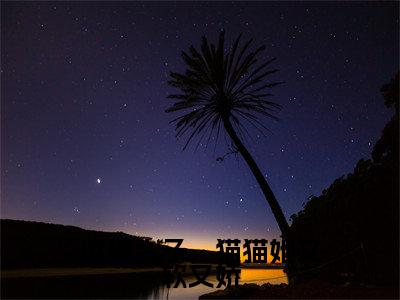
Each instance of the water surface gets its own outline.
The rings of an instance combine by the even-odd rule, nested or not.
[[[150,295],[148,299],[197,299],[201,295],[212,292],[217,290],[216,286],[218,283],[214,275],[210,275],[206,280],[214,285],[213,289],[202,284],[195,287],[189,288],[183,288],[181,284],[178,288],[173,288],[167,289],[166,287],[160,286],[155,294]],[[262,284],[267,283],[275,284],[288,283],[288,280],[286,275],[282,269],[242,269],[240,277],[239,284],[248,283]],[[196,281],[194,276],[183,277],[188,287],[188,283]],[[223,289],[224,287],[219,288]]]
[[[210,274],[205,280],[215,286],[212,288],[202,284],[189,288],[189,283],[196,282],[196,278],[192,275],[184,276],[187,287],[183,288],[181,284],[178,288],[167,288],[163,283],[163,275],[161,271],[147,272],[139,272],[122,273],[122,269],[105,274],[99,271],[95,272],[89,270],[77,272],[54,270],[38,276],[33,270],[31,273],[27,272],[24,276],[10,276],[1,278],[1,298],[20,299],[25,298],[38,299],[116,299],[197,299],[201,295],[215,291],[218,283],[215,274]],[[287,283],[287,278],[282,269],[242,269],[239,284],[248,283],[262,284],[269,283],[274,284]]]

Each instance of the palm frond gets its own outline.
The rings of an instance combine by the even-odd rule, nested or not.
[[[215,131],[215,144],[217,142],[223,118],[230,118],[244,140],[249,134],[245,124],[251,126],[264,135],[268,129],[258,118],[264,116],[276,120],[275,112],[281,108],[279,104],[269,100],[272,95],[268,90],[283,82],[267,81],[268,76],[276,73],[278,69],[268,69],[269,65],[276,59],[274,58],[262,63],[257,62],[259,55],[267,48],[263,45],[252,50],[253,38],[241,45],[241,35],[238,36],[229,50],[225,52],[225,34],[223,30],[219,36],[217,46],[209,42],[207,38],[203,36],[199,51],[192,44],[187,52],[183,51],[181,55],[186,65],[186,69],[184,73],[171,72],[168,84],[180,90],[180,93],[171,94],[166,97],[174,102],[165,112],[184,112],[172,121],[176,126],[176,136],[181,137],[187,134],[188,138],[185,144],[184,150],[195,137],[199,138],[196,145],[196,150],[205,138],[207,147]]]

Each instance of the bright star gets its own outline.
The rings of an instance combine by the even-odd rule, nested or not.
[[[98,179],[96,180],[99,185],[101,183],[101,179],[100,178],[96,178]]]

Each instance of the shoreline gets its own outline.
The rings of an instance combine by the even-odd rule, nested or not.
[[[145,273],[152,273],[156,272],[159,273],[163,272],[163,268],[159,267],[149,268],[106,268],[87,267],[83,268],[45,268],[29,269],[7,270],[1,270],[0,275],[1,279],[19,278],[40,277],[53,277],[74,276],[97,275],[120,274]]]
[[[283,284],[275,285],[269,283],[260,285],[252,283],[239,285],[238,287],[232,287],[224,290],[220,290],[201,295],[198,299],[399,299],[399,286],[386,286],[348,285],[338,285],[330,283],[326,281],[318,280],[312,280],[305,283],[294,285]]]
[[[125,267],[56,267],[54,268],[35,268],[13,269],[0,270],[0,278],[3,279],[31,278],[34,277],[54,277],[75,276],[98,275],[126,274],[145,273],[160,273],[164,272],[163,267],[133,267],[129,268]],[[182,272],[185,275],[191,274],[190,263],[183,263],[180,265],[187,265],[186,270]],[[211,266],[210,274],[214,274],[216,272],[215,270],[216,264],[206,264]]]

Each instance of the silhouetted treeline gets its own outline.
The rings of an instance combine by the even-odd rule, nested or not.
[[[180,262],[203,263],[217,263],[219,258],[218,252],[180,248],[177,249],[156,243],[146,238],[129,235],[121,232],[105,232],[81,229],[77,227],[43,223],[13,220],[1,220],[1,269],[61,267],[161,267],[165,265]]]
[[[303,210],[291,217],[292,221],[288,246],[289,272],[293,280],[302,280],[317,276],[336,280],[380,284],[398,284],[399,280],[399,105],[399,73],[390,83],[384,85],[381,90],[387,107],[394,108],[395,112],[391,120],[385,127],[380,138],[374,147],[371,159],[366,160],[362,159],[358,162],[353,172],[337,179],[319,197],[311,196],[305,205]]]

